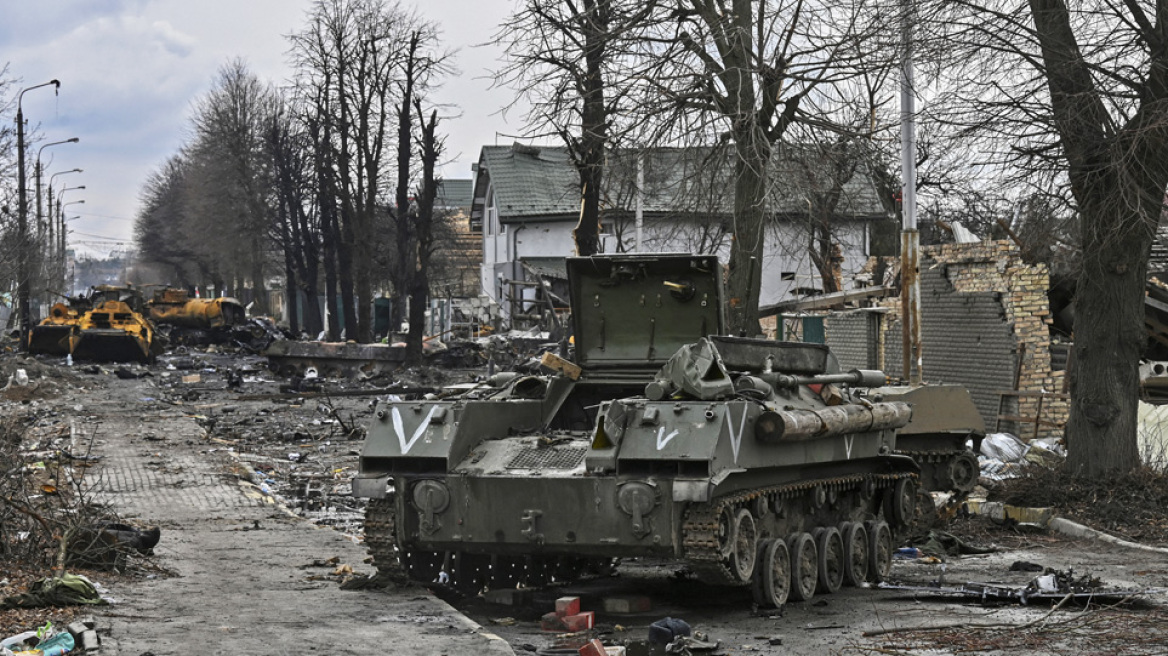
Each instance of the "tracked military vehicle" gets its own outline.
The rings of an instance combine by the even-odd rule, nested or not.
[[[702,579],[721,584],[751,586],[759,602],[774,605],[888,574],[893,546],[891,530],[912,518],[918,468],[911,458],[894,454],[896,429],[911,419],[908,404],[867,401],[862,390],[885,383],[880,371],[841,372],[825,346],[719,336],[724,329],[719,265],[712,255],[618,255],[568,259],[574,339],[570,362],[553,363],[562,373],[546,376],[500,375],[449,395],[380,403],[368,431],[352,492],[369,499],[364,536],[379,569],[403,567],[412,578],[447,578],[469,587],[542,583],[548,579],[570,577],[589,561],[635,556],[675,559],[686,564]]]
[[[898,431],[896,452],[913,458],[921,468],[920,485],[922,490],[948,492],[963,500],[972,491],[980,479],[980,466],[976,454],[985,435],[984,421],[966,388],[954,385],[930,385],[917,387],[897,386],[872,390],[872,397],[887,401],[902,401],[910,404],[914,410],[912,420]]]

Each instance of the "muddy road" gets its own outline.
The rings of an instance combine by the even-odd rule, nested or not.
[[[781,613],[758,613],[747,590],[704,586],[669,562],[623,561],[614,571],[565,586],[503,596],[460,593],[437,585],[397,585],[345,590],[373,573],[360,540],[363,503],[349,492],[375,390],[395,385],[416,388],[464,381],[471,373],[427,369],[359,382],[290,380],[275,377],[259,357],[195,350],[163,357],[153,366],[83,365],[68,367],[56,360],[3,359],[4,374],[23,367],[33,385],[0,401],[3,413],[26,413],[46,437],[37,449],[67,448],[101,457],[87,474],[91,492],[127,521],[160,526],[163,534],[148,567],[105,581],[114,605],[94,611],[104,638],[101,654],[169,654],[574,653],[582,638],[598,636],[638,654],[653,620],[679,617],[720,646],[712,653],[836,654],[925,653],[1168,653],[1164,590],[1168,587],[1168,555],[1075,540],[1055,534],[997,527],[982,518],[962,519],[944,528],[971,543],[998,549],[989,555],[949,557],[943,564],[908,559],[894,563],[893,581],[920,588],[976,582],[1022,587],[1042,572],[1010,571],[1017,561],[1098,578],[1106,589],[1137,592],[1117,606],[1100,600],[1056,606],[1062,598],[990,604],[973,597],[940,598],[922,591],[853,588],[786,606]],[[540,618],[561,596],[580,596],[583,610],[596,611],[596,629],[585,636],[562,637],[540,629]],[[621,603],[643,609],[628,613],[614,611]]]

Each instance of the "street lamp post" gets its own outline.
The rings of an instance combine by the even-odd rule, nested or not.
[[[83,200],[71,201],[67,203],[59,204],[58,209],[58,214],[61,218],[60,233],[61,237],[60,248],[63,257],[66,245],[64,237],[65,235],[64,212],[64,208],[70,205],[77,204],[84,204],[86,200],[82,199]],[[64,192],[73,189],[85,189],[85,187],[83,186],[65,189],[58,195],[59,199],[63,197]]]
[[[60,261],[61,281],[64,284],[65,225],[62,202],[65,193],[72,190],[86,190],[86,185],[80,185],[72,187],[65,187],[58,193],[57,198],[58,198],[56,212],[58,223],[58,242],[56,245],[56,250]],[[84,200],[75,202],[84,203]],[[73,204],[72,202],[67,204]]]
[[[38,278],[42,283],[41,287],[44,300],[48,300],[50,269],[52,265],[52,253],[54,244],[51,228],[47,230],[49,237],[46,241],[46,226],[42,206],[42,187],[41,183],[43,170],[41,156],[45,148],[62,144],[79,142],[78,136],[69,139],[52,142],[43,145],[38,149],[35,168],[36,219],[37,225],[37,251],[39,258],[36,268]],[[51,214],[51,202],[49,208]]]
[[[65,228],[66,223],[73,220],[80,219],[80,215],[66,218],[61,217],[60,236],[61,267],[63,285],[68,272],[68,284],[66,288],[69,292],[73,291],[75,283],[74,275],[76,270],[67,268],[68,263],[65,256],[67,243],[66,239],[67,235],[70,231]]]
[[[17,233],[19,266],[18,271],[18,298],[21,326],[21,348],[27,348],[27,340],[31,325],[30,288],[28,265],[28,249],[26,244],[28,228],[27,222],[28,216],[24,144],[24,120],[22,108],[22,99],[25,92],[51,85],[58,91],[61,83],[55,79],[48,82],[23,89],[18,93],[18,110],[16,115],[18,156],[18,229]]]
[[[84,172],[79,168],[75,168],[67,171],[61,171],[50,175],[50,179],[46,191],[47,196],[49,236],[50,250],[55,254],[58,241],[55,235],[57,224],[60,218],[55,215],[52,190],[55,177],[65,174]]]
[[[42,211],[41,198],[41,184],[42,172],[41,155],[45,148],[66,143],[79,143],[79,137],[74,137],[69,139],[48,143],[41,146],[38,151],[35,167],[36,189],[36,211],[38,230],[38,239],[43,237],[45,229]]]

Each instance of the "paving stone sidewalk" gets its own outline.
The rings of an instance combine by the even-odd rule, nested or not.
[[[161,527],[161,540],[155,551],[159,564],[177,574],[115,586],[106,591],[117,603],[94,612],[104,638],[100,654],[134,656],[358,654],[513,654],[510,647],[422,588],[391,591],[343,591],[335,580],[315,580],[311,577],[330,574],[331,568],[306,567],[316,560],[336,557],[360,573],[372,573],[372,566],[364,563],[365,549],[339,533],[293,517],[262,495],[244,487],[231,471],[232,456],[207,440],[195,420],[175,407],[141,401],[142,412],[129,415],[114,411],[108,402],[99,397],[72,399],[86,408],[73,420],[75,442],[93,443],[92,452],[103,459],[88,475],[96,495],[107,500],[123,517]]]

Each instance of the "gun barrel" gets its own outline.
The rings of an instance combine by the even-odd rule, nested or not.
[[[801,441],[851,433],[900,428],[910,421],[912,414],[911,406],[902,402],[884,402],[865,405],[847,404],[815,410],[769,410],[761,414],[755,426],[756,437],[764,442]]]

